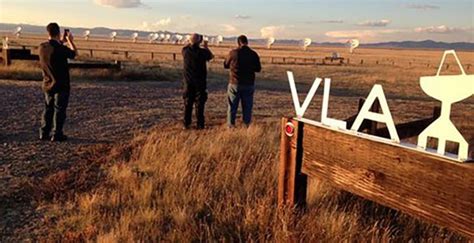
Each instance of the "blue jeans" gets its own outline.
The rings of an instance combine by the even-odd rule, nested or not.
[[[227,92],[228,94],[228,103],[227,122],[228,126],[235,126],[235,121],[240,100],[242,104],[243,121],[247,126],[250,125],[252,117],[253,101],[254,94],[255,90],[255,85],[245,85],[229,84]]]

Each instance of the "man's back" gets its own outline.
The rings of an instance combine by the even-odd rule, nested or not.
[[[187,83],[202,84],[206,84],[207,74],[207,66],[206,62],[212,59],[213,56],[211,52],[207,49],[202,48],[197,45],[188,45],[183,48],[182,52],[184,65],[184,69],[183,73],[184,77],[184,81]]]
[[[43,90],[47,92],[54,92],[69,91],[70,87],[70,81],[68,64],[67,59],[73,59],[75,56],[75,52],[55,40],[50,40],[41,44],[40,43],[39,51],[40,63],[43,73]]]
[[[247,46],[245,45],[231,51],[227,59],[224,64],[225,68],[230,68],[230,83],[235,84],[249,85],[253,85],[255,81],[255,72],[260,72],[261,68],[260,59],[257,53]]]

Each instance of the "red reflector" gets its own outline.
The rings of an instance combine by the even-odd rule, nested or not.
[[[295,131],[295,128],[293,124],[294,123],[288,122],[285,127],[285,134],[290,137],[292,137],[293,136]]]

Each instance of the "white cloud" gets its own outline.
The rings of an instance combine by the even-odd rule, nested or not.
[[[96,4],[108,7],[121,8],[133,8],[142,6],[141,0],[94,0]]]
[[[359,26],[363,26],[378,27],[384,27],[390,24],[391,22],[392,21],[387,19],[384,19],[380,20],[369,20],[362,22],[358,23]]]
[[[249,19],[252,17],[248,15],[244,15],[238,14],[234,16],[236,19]]]
[[[454,33],[465,32],[470,30],[470,28],[461,28],[449,27],[445,25],[439,25],[439,26],[419,27],[414,29],[415,32],[420,33],[428,33],[447,34]]]
[[[423,10],[433,10],[440,9],[440,7],[435,5],[425,4],[408,4],[407,3],[406,8],[412,9]]]
[[[148,31],[154,31],[159,30],[162,28],[170,27],[172,23],[172,19],[169,17],[167,18],[159,19],[158,21],[151,23],[147,21],[143,21],[141,26],[139,27],[141,30]]]
[[[280,26],[266,26],[260,29],[261,36],[262,38],[266,38],[275,37],[283,35],[286,29],[286,26],[282,25],[278,25]]]
[[[152,25],[155,27],[165,27],[170,25],[172,21],[170,17],[162,19],[161,19],[157,21]]]
[[[391,29],[387,29],[385,30],[359,30],[333,31],[327,32],[324,34],[328,37],[336,39],[344,39],[342,40],[348,39],[355,38],[367,40],[372,40],[377,38],[383,35],[398,33],[402,32],[401,30]]]
[[[223,29],[223,31],[229,34],[232,34],[238,32],[238,28],[235,26],[228,24],[222,24],[220,25]]]
[[[345,22],[342,20],[322,20],[319,22],[323,23],[336,24],[340,24]]]

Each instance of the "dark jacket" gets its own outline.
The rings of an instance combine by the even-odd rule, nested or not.
[[[236,49],[232,50],[227,58],[224,63],[224,68],[229,69],[230,67],[230,72],[229,83],[234,84],[250,85],[254,85],[255,81],[255,72],[261,72],[261,66],[260,59],[257,53],[247,46],[243,46]]]
[[[39,51],[40,65],[42,70],[43,76],[43,83],[42,87],[44,92],[68,92],[70,89],[70,79],[68,63],[67,59],[71,59],[75,58],[76,53],[72,50],[65,46],[61,43],[55,40],[50,40],[39,45]]]
[[[184,67],[183,73],[184,79],[185,84],[206,85],[207,75],[207,61],[210,61],[214,57],[212,53],[209,49],[202,48],[197,45],[186,45],[182,50],[183,59]]]

